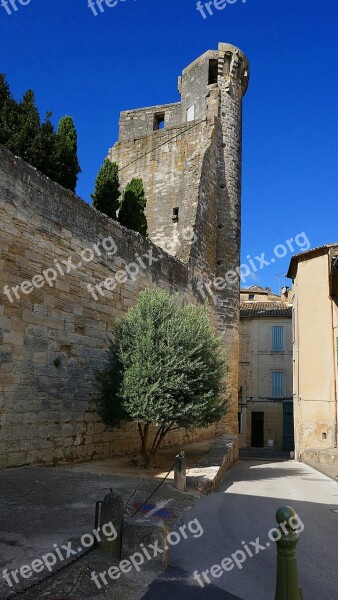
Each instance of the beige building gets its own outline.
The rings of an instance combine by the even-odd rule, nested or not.
[[[292,380],[292,308],[287,298],[287,289],[283,297],[273,294],[269,288],[263,289],[257,286],[241,291],[240,318],[240,358],[239,381],[239,414],[240,448],[251,447],[292,450],[294,445],[293,433]]]
[[[337,401],[338,325],[338,243],[323,246],[303,253],[293,257],[291,261],[288,276],[293,282],[294,325],[293,332],[294,376],[295,445],[297,458],[311,459],[310,455],[305,457],[304,452],[311,450],[332,449],[337,448]]]

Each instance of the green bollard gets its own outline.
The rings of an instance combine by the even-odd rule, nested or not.
[[[298,582],[298,571],[297,564],[296,547],[299,540],[299,536],[292,524],[297,518],[297,514],[293,508],[288,506],[279,508],[276,514],[276,519],[279,526],[278,531],[279,531],[278,540],[276,536],[277,550],[277,578],[275,600],[303,600],[302,592]]]

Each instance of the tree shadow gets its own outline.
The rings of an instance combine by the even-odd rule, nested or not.
[[[141,600],[157,600],[161,597],[161,600],[175,600],[180,597],[186,600],[244,600],[238,596],[228,593],[213,585],[207,585],[203,588],[195,581],[189,573],[181,569],[173,568],[169,568],[162,577],[158,578],[150,585],[148,590]]]

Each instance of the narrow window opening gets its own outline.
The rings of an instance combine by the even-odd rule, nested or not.
[[[195,105],[191,105],[187,110],[187,122],[193,121],[195,118]]]
[[[177,207],[173,208],[172,222],[177,223],[179,219],[179,209],[180,208]]]
[[[213,60],[209,60],[209,67],[208,84],[214,84],[218,82],[218,60],[216,59],[211,59]]]
[[[154,131],[159,130],[164,128],[165,124],[165,113],[158,113],[154,115]]]

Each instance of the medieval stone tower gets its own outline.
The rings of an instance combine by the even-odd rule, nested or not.
[[[122,188],[134,177],[142,177],[148,202],[147,213],[149,236],[153,242],[188,265],[195,280],[197,291],[215,305],[218,332],[224,337],[229,369],[229,389],[232,399],[232,409],[226,420],[225,430],[233,434],[237,427],[237,411],[239,340],[239,281],[241,202],[242,99],[248,87],[249,73],[248,60],[238,48],[226,43],[219,43],[217,51],[209,50],[185,68],[178,82],[181,102],[125,111],[120,114],[119,139],[109,153],[109,158],[118,163]],[[192,241],[185,233],[186,228],[193,228],[195,235]]]
[[[98,413],[95,401],[97,390],[95,374],[105,363],[114,325],[137,302],[140,292],[147,287],[178,293],[183,302],[200,304],[208,298],[210,320],[223,339],[227,354],[231,408],[224,421],[207,429],[190,432],[181,429],[170,434],[166,443],[179,444],[209,438],[220,432],[236,435],[238,431],[239,291],[241,165],[241,103],[248,84],[248,61],[238,48],[220,43],[217,51],[208,51],[186,68],[178,80],[182,102],[123,112],[121,116],[119,140],[108,155],[119,164],[122,188],[134,177],[142,177],[148,201],[147,210],[149,239],[123,227],[0,146],[0,243],[1,251],[0,288],[3,292],[0,325],[0,358],[2,362],[0,389],[0,468],[32,464],[55,464],[104,458],[139,449],[139,435],[136,424],[128,423],[117,431],[107,430]],[[142,256],[154,257],[133,277],[126,267]],[[75,268],[59,270],[67,258]],[[110,252],[113,241],[116,252]]]

